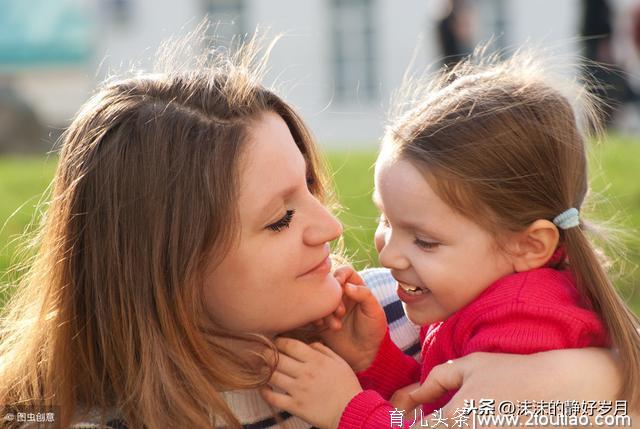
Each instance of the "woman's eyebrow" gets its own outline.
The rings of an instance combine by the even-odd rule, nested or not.
[[[259,209],[260,217],[268,217],[272,215],[276,208],[280,206],[280,202],[285,199],[296,191],[298,185],[292,185],[285,188],[278,192],[264,204],[265,205]]]
[[[271,217],[276,210],[276,207],[279,207],[281,201],[287,199],[288,197],[296,192],[299,185],[297,184],[291,184],[278,191],[260,208],[258,212],[261,219]],[[305,178],[306,178],[307,174],[307,159],[303,157],[303,166],[302,166]]]

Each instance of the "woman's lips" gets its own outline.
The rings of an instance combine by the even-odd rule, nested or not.
[[[321,275],[325,276],[330,273],[331,269],[331,260],[327,254],[323,260],[308,271],[300,275],[300,277],[316,275]]]

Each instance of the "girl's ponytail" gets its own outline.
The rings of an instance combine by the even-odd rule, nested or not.
[[[629,310],[620,297],[606,272],[601,259],[586,235],[582,225],[580,227],[567,229],[562,232],[570,266],[576,280],[579,289],[584,296],[588,298],[593,308],[601,317],[610,335],[612,342],[616,346],[622,362],[622,372],[625,376],[620,396],[631,399],[632,408],[640,405],[640,368],[637,364],[640,360],[640,335],[638,331],[640,324],[639,318]]]

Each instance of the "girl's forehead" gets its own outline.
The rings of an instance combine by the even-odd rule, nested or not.
[[[429,199],[433,193],[424,177],[421,173],[413,164],[406,160],[398,159],[391,159],[387,158],[376,165],[375,188],[374,192],[377,198],[383,197],[392,200],[402,200],[403,198],[420,199],[422,200]]]
[[[394,182],[407,182],[405,181],[415,182],[416,180],[421,182],[425,180],[424,176],[419,168],[414,163],[407,159],[400,157],[394,152],[381,152],[378,157],[375,164],[375,181],[377,186],[380,180],[388,180],[393,177]]]
[[[374,170],[374,175],[377,177],[392,166],[400,161],[394,153],[389,150],[382,149],[378,155],[375,163]]]

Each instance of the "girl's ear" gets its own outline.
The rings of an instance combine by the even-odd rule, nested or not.
[[[513,265],[516,272],[522,272],[541,267],[550,259],[556,249],[559,239],[559,232],[556,226],[551,221],[540,219],[535,221],[524,231],[516,235],[513,239],[511,252],[510,252]]]

